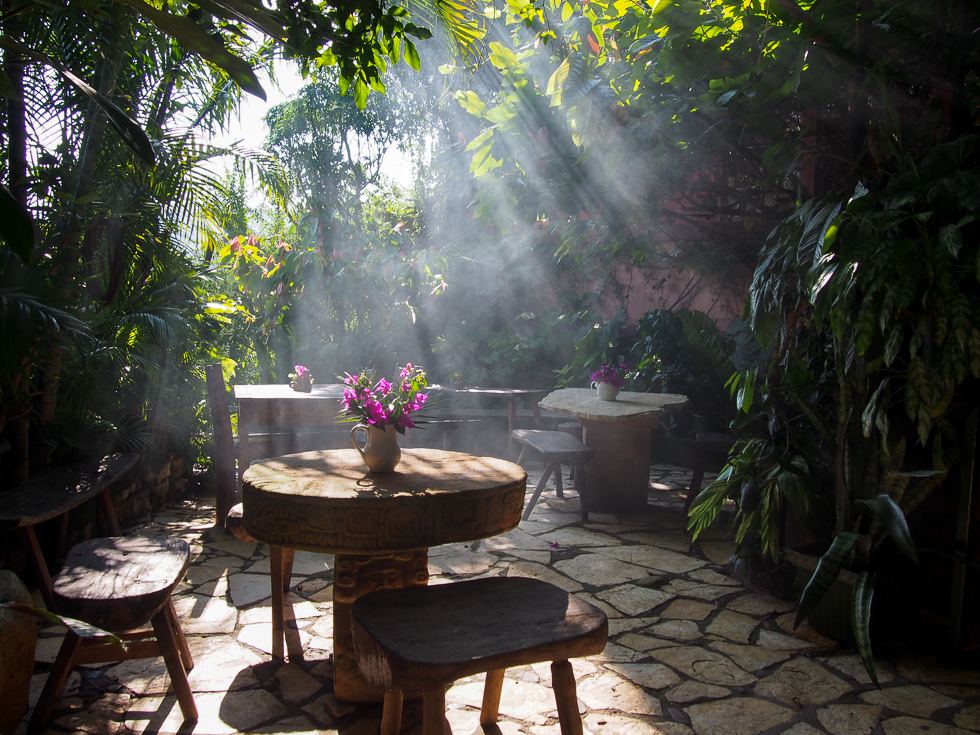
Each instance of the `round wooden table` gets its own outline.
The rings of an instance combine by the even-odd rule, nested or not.
[[[590,510],[630,512],[646,509],[648,499],[650,466],[650,448],[652,431],[659,425],[659,415],[669,408],[679,408],[687,402],[687,397],[679,394],[620,392],[615,401],[598,400],[595,389],[560,389],[546,396],[539,404],[542,408],[576,416],[584,429],[583,441],[596,451],[595,457],[586,467],[590,491]]]
[[[246,530],[256,539],[270,545],[274,653],[283,651],[283,549],[335,553],[334,600],[334,657],[335,697],[347,701],[380,702],[384,694],[366,684],[359,674],[351,640],[350,607],[356,598],[378,589],[427,584],[428,546],[486,538],[514,529],[520,521],[526,488],[527,473],[518,465],[500,459],[432,449],[403,449],[401,462],[395,472],[370,474],[355,449],[307,452],[270,459],[253,464],[243,475],[243,519]]]

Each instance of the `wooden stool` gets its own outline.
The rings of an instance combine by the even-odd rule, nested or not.
[[[730,451],[737,438],[733,434],[708,432],[701,432],[696,434],[694,448],[694,464],[691,483],[685,504],[685,514],[689,509],[701,489],[705,468],[722,467],[727,462]]]
[[[550,476],[554,472],[557,497],[563,499],[561,464],[573,465],[574,477],[580,498],[582,519],[588,522],[588,494],[584,464],[592,460],[596,451],[569,434],[561,431],[550,431],[517,429],[512,432],[513,439],[523,445],[517,463],[522,464],[528,447],[537,451],[543,456],[545,463],[544,471],[521,517],[527,520],[542,491]]]
[[[44,729],[68,675],[75,665],[163,656],[185,721],[197,721],[197,711],[186,674],[194,665],[171,598],[172,591],[183,577],[189,562],[189,545],[180,538],[134,536],[95,539],[78,544],[71,549],[53,586],[57,612],[117,634],[126,644],[125,650],[105,636],[81,637],[69,629],[28,726],[28,731],[34,733]],[[153,630],[138,630],[150,622]]]
[[[381,590],[357,599],[352,606],[352,634],[359,667],[367,682],[385,692],[381,735],[397,735],[400,729],[403,698],[407,694],[423,694],[423,735],[444,735],[445,720],[445,687],[461,677],[487,672],[480,725],[496,723],[505,669],[551,660],[553,683],[562,735],[582,735],[573,671],[568,659],[602,653],[607,642],[607,617],[600,609],[551,584],[531,578],[492,577],[434,586],[418,586],[395,590]]]

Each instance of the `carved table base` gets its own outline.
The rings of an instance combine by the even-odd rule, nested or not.
[[[338,700],[350,702],[381,702],[384,693],[368,685],[361,676],[354,651],[351,632],[351,607],[355,599],[380,589],[393,589],[428,584],[428,556],[427,549],[379,555],[336,554],[335,561],[333,608],[333,649],[334,693]],[[273,595],[273,656],[282,659],[284,638],[283,591],[288,582],[283,576],[283,560],[293,552],[272,546],[270,552]]]
[[[334,630],[334,654],[333,661],[335,688],[334,693],[338,700],[350,702],[379,702],[383,700],[383,692],[368,685],[361,676],[353,648],[351,628],[351,606],[356,599],[379,589],[393,589],[428,584],[428,556],[427,549],[383,555],[362,555],[340,554],[336,555],[333,602]]]
[[[648,502],[650,467],[650,446],[652,430],[659,424],[656,415],[617,421],[600,421],[584,418],[578,418],[584,429],[584,442],[596,450],[595,458],[585,467],[590,489],[590,510],[598,512],[631,512],[644,510]]]

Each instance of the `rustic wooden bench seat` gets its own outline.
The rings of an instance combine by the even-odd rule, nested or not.
[[[13,490],[0,494],[0,531],[17,529],[29,552],[38,577],[38,585],[46,607],[56,609],[52,593],[52,581],[33,527],[37,524],[61,516],[65,522],[62,526],[60,544],[63,550],[68,512],[95,498],[98,503],[100,524],[103,533],[116,535],[120,532],[111,496],[111,488],[135,466],[139,459],[138,454],[129,453],[111,455],[103,458],[52,469],[38,475]]]
[[[492,725],[497,719],[505,669],[551,660],[553,683],[562,735],[582,735],[573,671],[568,659],[602,653],[607,642],[607,617],[600,609],[551,584],[531,578],[494,577],[433,586],[420,586],[374,592],[355,601],[352,607],[352,634],[358,665],[367,682],[385,692],[381,735],[398,735],[404,695],[423,694],[423,735],[443,735],[445,726],[445,686],[463,677],[487,671],[480,725]]]
[[[563,498],[561,467],[564,463],[574,468],[574,480],[580,496],[582,520],[588,522],[588,492],[584,467],[595,455],[595,450],[568,433],[561,431],[551,431],[516,429],[511,433],[514,440],[523,445],[517,464],[523,464],[528,447],[541,454],[545,462],[543,474],[525,508],[522,518],[527,521],[543,489],[552,474],[554,473],[557,497]]]
[[[57,612],[117,634],[126,645],[125,649],[106,636],[81,637],[72,630],[68,630],[28,726],[28,732],[35,733],[44,729],[70,670],[77,665],[163,656],[184,720],[197,720],[197,711],[186,674],[194,664],[171,598],[172,591],[183,577],[189,562],[189,545],[180,538],[132,536],[94,539],[78,544],[71,549],[53,585],[53,591]],[[142,630],[149,621],[153,629]]]

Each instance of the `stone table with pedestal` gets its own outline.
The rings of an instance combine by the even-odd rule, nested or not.
[[[354,449],[307,452],[256,462],[243,474],[243,509],[245,529],[257,540],[269,544],[272,576],[273,651],[283,656],[283,549],[335,553],[334,598],[334,659],[335,697],[347,701],[381,701],[383,694],[365,683],[358,670],[351,639],[350,606],[358,597],[380,588],[399,588],[428,582],[428,546],[487,538],[514,529],[520,521],[526,487],[526,473],[521,467],[500,459],[432,449],[403,449],[401,462],[393,473],[370,473]]]
[[[677,394],[620,392],[614,401],[599,400],[594,389],[562,389],[551,393],[539,402],[542,408],[576,416],[584,429],[583,441],[596,451],[594,459],[586,466],[590,495],[590,510],[599,511],[629,512],[646,508],[649,486],[651,432],[659,425],[659,415],[666,409],[679,407],[687,403],[687,397]]]

